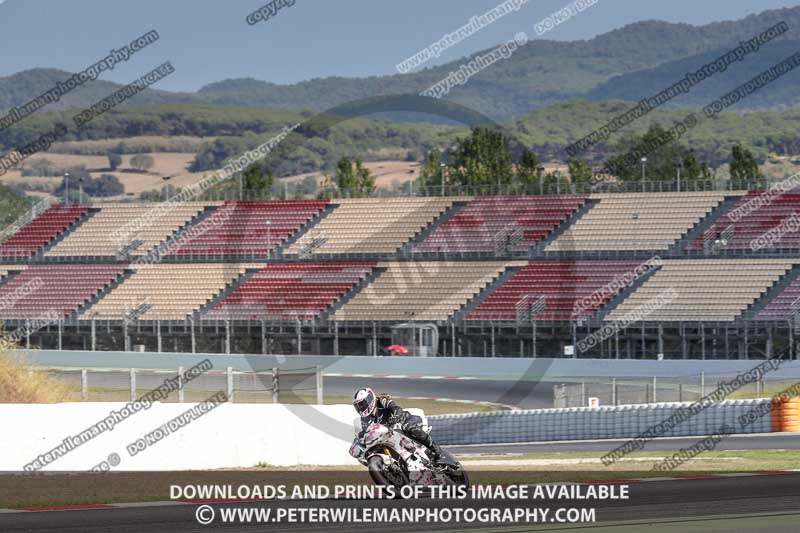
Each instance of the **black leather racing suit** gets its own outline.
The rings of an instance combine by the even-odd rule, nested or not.
[[[372,424],[376,422],[391,428],[396,424],[400,424],[402,433],[414,440],[430,449],[436,458],[441,455],[441,449],[433,440],[429,434],[425,432],[422,426],[423,421],[421,417],[411,414],[403,409],[393,400],[387,395],[378,395],[376,399],[376,409],[374,414],[366,417],[361,417],[361,425],[362,429],[358,436],[359,439],[363,438],[367,428]]]

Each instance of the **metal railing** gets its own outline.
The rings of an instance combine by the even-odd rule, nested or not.
[[[231,189],[208,191],[197,197],[197,201],[235,201],[312,199],[423,197],[436,197],[445,196],[460,197],[483,196],[557,195],[607,193],[634,193],[701,192],[744,190],[758,191],[768,189],[772,183],[779,183],[781,179],[759,180],[738,180],[712,179],[710,180],[652,181],[605,181],[597,183],[552,183],[548,184],[507,182],[488,185],[460,185],[456,184],[428,186],[419,186],[412,181],[393,189],[380,188],[369,191],[350,190],[334,188],[320,189],[312,193],[282,191],[246,190]],[[89,203],[98,205],[123,202],[140,203],[139,199],[132,197],[124,199],[91,198]],[[162,195],[148,200],[155,203],[167,201],[170,197]]]
[[[182,385],[161,401],[179,403],[201,401],[213,392],[226,391],[229,401],[239,403],[314,403],[320,405],[324,403],[323,375],[320,366],[282,371],[276,367],[266,372],[242,372],[229,367],[224,371],[210,371]],[[164,379],[184,375],[185,368],[179,367],[176,372],[134,369],[103,370],[95,369],[41,369],[49,376],[66,385],[73,400],[100,402],[122,402],[133,401],[164,383]]]

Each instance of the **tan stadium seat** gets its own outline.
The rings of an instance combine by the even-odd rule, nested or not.
[[[334,319],[344,321],[381,321],[426,320],[443,321],[451,317],[510,266],[524,266],[525,262],[385,262],[377,265],[387,270],[334,314]]]
[[[124,314],[143,305],[153,306],[140,316],[140,320],[183,320],[206,304],[249,269],[257,269],[263,265],[253,264],[229,264],[159,264],[138,266],[133,274],[101,300],[91,307],[80,317],[84,320],[98,319],[121,320]]]
[[[648,321],[733,321],[768,290],[800,260],[788,259],[705,259],[701,260],[665,260],[662,268],[605,317],[609,321],[622,320],[649,305],[652,309],[643,320]]]
[[[632,250],[667,250],[723,202],[727,196],[742,194],[741,192],[713,192],[595,194],[590,199],[600,201],[573,224],[557,239],[545,249],[550,252]]]
[[[314,254],[333,254],[394,253],[452,206],[454,200],[450,198],[367,198],[365,199],[345,199],[332,201],[337,207],[286,251],[287,256],[298,255],[318,238],[323,244],[313,249]]]
[[[80,256],[115,256],[122,244],[114,238],[114,232],[136,220],[146,220],[161,204],[101,204],[100,210],[79,226],[62,241],[45,254],[49,257]],[[136,234],[128,236],[124,245],[136,240],[144,241],[130,253],[134,256],[142,256],[163,242],[188,223],[208,206],[216,204],[212,202],[201,202],[177,204],[141,227]]]

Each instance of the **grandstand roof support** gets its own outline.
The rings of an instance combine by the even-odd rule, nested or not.
[[[725,333],[725,348],[726,356],[730,358],[729,340],[728,329],[727,324],[724,329]]]
[[[644,322],[642,322],[641,327],[641,342],[642,358],[646,358],[646,328]]]
[[[743,353],[743,359],[749,359],[749,330],[748,325],[745,321],[744,328],[744,345],[743,352],[741,350],[740,353]]]
[[[455,323],[451,321],[451,357],[455,357],[455,353],[456,349],[455,347],[456,343],[456,338]],[[520,350],[520,356],[522,356],[524,352],[522,348]],[[520,342],[522,342],[522,339],[520,339]]]
[[[334,355],[337,356],[339,355],[339,332],[338,323],[335,319],[333,322],[334,336]]]
[[[372,355],[373,357],[377,357],[377,327],[375,322],[373,320],[372,325]]]
[[[495,330],[495,326],[493,321],[491,324],[491,353],[492,357],[496,357],[496,347]]]
[[[705,332],[705,326],[701,322],[700,326],[701,348],[701,356],[704,361],[706,359]]]
[[[573,321],[571,322],[572,336],[572,344],[573,348],[572,355],[573,358],[577,358],[577,322]]]
[[[767,330],[766,355],[765,353],[766,358],[771,358],[773,353],[774,335],[773,327],[771,325],[767,327]]]
[[[267,344],[266,325],[266,321],[262,318],[260,322],[261,324],[261,349],[262,355],[267,355]]]
[[[302,355],[302,330],[300,318],[296,318],[296,324],[297,346],[296,351],[297,355]]]
[[[685,326],[681,321],[679,332],[681,337],[682,349],[683,358],[686,359],[688,354],[688,341],[685,332]],[[727,328],[726,331],[727,334]]]
[[[226,318],[225,323],[225,353],[230,355],[231,351],[231,329],[230,320]]]

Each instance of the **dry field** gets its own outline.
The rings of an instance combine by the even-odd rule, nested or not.
[[[363,165],[371,171],[376,178],[376,186],[383,188],[391,188],[395,185],[401,185],[406,182],[419,178],[420,164],[417,162],[395,161],[378,161],[376,162],[367,162]],[[320,184],[324,178],[323,172],[311,172],[287,177],[283,179],[289,182],[296,182],[301,181],[308,176],[313,176],[317,177],[317,183]]]
[[[149,154],[154,158],[154,165],[148,172],[143,173],[130,167],[130,159],[134,155],[122,155],[123,163],[115,172],[108,171],[108,159],[104,156],[91,156],[49,153],[45,153],[31,157],[29,161],[45,159],[58,166],[69,167],[85,166],[92,177],[98,177],[102,174],[110,174],[116,176],[125,187],[126,195],[120,197],[104,198],[104,200],[131,198],[131,193],[136,196],[145,191],[160,190],[164,183],[163,176],[173,176],[169,183],[178,188],[193,184],[202,179],[203,173],[199,172],[193,173],[186,170],[195,157],[190,153],[167,153],[162,152]],[[39,184],[55,188],[61,181],[61,177],[22,177],[20,170],[10,170],[0,181],[6,184],[20,183]],[[30,191],[38,196],[44,196],[45,194]]]

